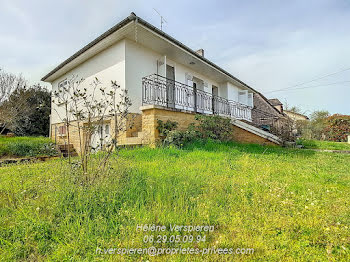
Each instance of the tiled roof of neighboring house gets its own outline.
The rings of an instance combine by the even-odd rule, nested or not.
[[[248,85],[209,60],[205,58],[193,50],[174,38],[160,30],[136,15],[133,11],[129,16],[111,28],[84,47],[70,57],[60,64],[41,79],[42,81],[46,81],[45,80],[67,64],[75,59],[79,56],[102,40],[120,29],[125,25],[132,21],[136,21],[141,24],[145,26],[154,32],[158,34],[167,39],[176,45],[184,49],[203,61],[208,64],[212,66],[226,75],[250,89],[252,92],[258,92]]]
[[[275,98],[273,99],[268,99],[270,103],[274,106],[280,105],[284,105],[277,99]]]
[[[269,104],[273,110],[274,110],[278,113],[282,115],[286,115],[285,114],[279,111],[271,101],[271,100],[275,100],[280,101],[277,99],[267,99],[262,93],[258,92],[257,91],[258,96],[259,94],[261,98],[267,102],[267,104]]]

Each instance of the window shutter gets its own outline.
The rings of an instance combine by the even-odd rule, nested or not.
[[[252,106],[254,106],[253,99],[253,93],[248,93],[248,106],[254,107]]]

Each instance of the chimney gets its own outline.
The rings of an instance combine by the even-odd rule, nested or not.
[[[204,57],[204,50],[202,49],[200,49],[196,51],[196,53],[203,57]]]

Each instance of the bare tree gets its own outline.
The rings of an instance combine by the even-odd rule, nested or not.
[[[27,82],[23,76],[21,75],[17,75],[10,73],[6,72],[2,69],[0,67],[0,105],[9,98],[10,94],[15,90],[18,89],[25,88],[27,84]]]
[[[67,128],[68,149],[69,149],[70,139],[69,133],[71,128],[77,128],[79,140],[80,162],[81,167],[87,182],[90,182],[103,171],[111,154],[117,147],[118,138],[122,131],[126,130],[127,126],[129,111],[131,103],[126,90],[121,88],[115,81],[111,81],[110,87],[105,87],[96,77],[87,89],[84,79],[79,79],[76,75],[68,80],[66,85],[53,92],[54,100],[55,105],[64,106],[64,110],[63,115],[56,110],[56,112],[65,124]],[[102,131],[99,129],[107,119],[114,121],[114,136],[107,141],[102,136]],[[104,152],[95,170],[89,170],[89,164],[92,154],[98,150]],[[92,141],[94,134],[101,131],[100,142],[96,147],[92,147]]]
[[[0,68],[0,133],[1,135],[4,131],[12,121],[12,120],[18,116],[19,111],[24,105],[26,101],[25,97],[16,104],[11,106],[11,109],[6,105],[12,93],[16,91],[20,92],[22,90],[26,88],[27,82],[25,78],[21,75],[17,75],[10,73],[6,72]]]

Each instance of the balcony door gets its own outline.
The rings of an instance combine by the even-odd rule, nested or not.
[[[166,67],[166,83],[167,103],[167,107],[170,108],[175,108],[175,68],[167,64]]]
[[[193,77],[193,87],[194,105],[194,111],[199,113],[203,113],[204,111],[204,101],[203,92],[200,91],[204,91],[204,81],[194,76]]]
[[[217,87],[213,85],[212,88],[212,113],[214,114],[218,113],[217,102],[216,103],[217,99],[216,99],[218,95],[218,87]]]

